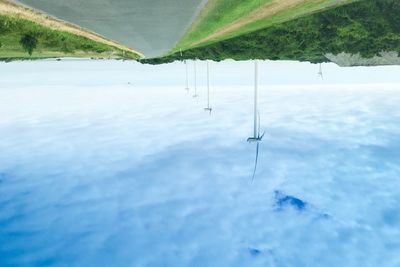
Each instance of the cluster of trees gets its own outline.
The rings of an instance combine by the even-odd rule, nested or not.
[[[351,4],[304,17],[255,32],[207,46],[189,50],[162,58],[147,60],[143,63],[160,64],[185,59],[208,59],[218,61],[226,59],[244,60],[255,59],[288,60],[308,61],[318,63],[328,61],[324,55],[328,53],[335,54],[343,52],[360,55],[365,58],[373,57],[383,51],[396,51],[400,54],[400,0],[363,0]]]

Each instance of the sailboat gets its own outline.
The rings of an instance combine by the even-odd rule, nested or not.
[[[249,142],[258,142],[262,141],[262,139],[265,133],[260,134],[260,118],[258,108],[258,61],[256,60],[254,61],[255,67],[255,75],[254,94],[254,127],[253,136],[250,137],[246,140]]]
[[[318,74],[321,78],[323,81],[324,77],[323,76],[322,63],[320,63],[319,66],[319,70]]]
[[[209,71],[209,62],[207,59],[207,106],[204,110],[209,112],[211,115],[212,109],[210,105],[210,88]]]
[[[259,150],[260,143],[262,140],[264,136],[265,132],[264,131],[261,135],[260,122],[260,117],[258,109],[258,61],[256,60],[254,61],[255,67],[255,75],[254,96],[254,129],[253,136],[250,137],[246,140],[250,143],[256,143],[256,149],[255,162],[252,176],[252,180],[253,182],[256,174],[258,162]]]
[[[193,97],[195,98],[198,97],[197,92],[197,72],[196,61],[194,61],[194,93]]]
[[[185,90],[189,91],[189,84],[188,71],[188,67],[187,60],[185,59],[183,59],[183,54],[181,49],[180,48],[180,52],[181,60],[182,58],[185,65],[186,79],[186,85]]]

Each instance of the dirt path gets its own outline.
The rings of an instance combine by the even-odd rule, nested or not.
[[[228,33],[234,32],[242,27],[267,17],[272,16],[278,13],[295,7],[310,1],[308,0],[274,0],[267,3],[252,12],[248,15],[232,23],[227,25],[219,30],[208,36],[208,37],[194,43],[193,44],[194,46],[199,44],[213,40],[218,38]]]
[[[8,0],[0,0],[0,14],[3,14],[13,16],[17,16],[24,19],[35,22],[42,25],[55,29],[62,31],[68,32],[77,35],[82,36],[95,41],[116,47],[120,49],[130,51],[137,54],[143,58],[143,54],[133,49],[121,44],[107,38],[85,29],[75,25],[55,18],[35,10]]]
[[[305,2],[308,0],[273,0],[273,1],[265,4],[252,12],[247,16],[235,21],[235,22],[227,25],[216,32],[210,35],[206,38],[193,44],[196,45],[212,40],[239,29],[244,26],[259,20],[275,14],[279,12],[287,9],[292,8]]]

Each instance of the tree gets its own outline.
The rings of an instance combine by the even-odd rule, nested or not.
[[[26,52],[27,51],[31,56],[33,51],[37,46],[38,41],[34,33],[27,33],[23,35],[20,40],[20,43]]]

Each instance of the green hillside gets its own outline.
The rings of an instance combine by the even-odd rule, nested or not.
[[[281,0],[210,0],[204,9],[190,28],[179,42],[173,51],[186,50],[191,48],[200,47],[259,30],[277,24],[292,20],[296,18],[316,12],[320,12],[335,7],[357,1],[355,0]]]
[[[343,52],[354,54],[360,53],[364,58],[373,57],[383,51],[395,51],[400,53],[400,0],[365,0],[340,7],[277,25],[249,34],[244,35],[204,47],[192,49],[183,52],[182,56],[178,53],[159,59],[143,61],[152,64],[157,64],[186,59],[206,59],[218,61],[226,59],[244,60],[255,59],[288,60],[310,61],[315,63],[328,61],[325,56],[327,53],[336,54]]]
[[[117,58],[138,59],[139,55],[129,51],[124,51],[116,47],[94,41],[84,37],[61,31],[52,29],[27,20],[12,16],[0,15],[0,60],[5,61],[24,59],[36,59],[64,57],[105,58]]]

